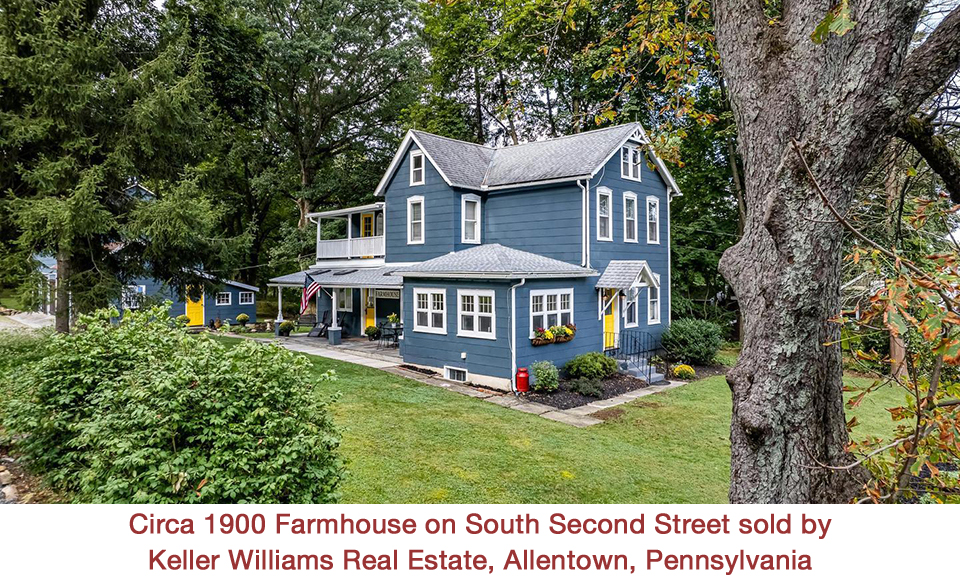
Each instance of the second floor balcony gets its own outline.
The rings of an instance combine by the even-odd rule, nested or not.
[[[308,217],[317,224],[316,261],[339,259],[361,259],[382,258],[385,254],[385,246],[383,202],[368,205],[308,214]],[[335,220],[340,223],[331,226],[330,221]]]

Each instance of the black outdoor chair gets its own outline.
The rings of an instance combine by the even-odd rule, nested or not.
[[[330,311],[326,310],[323,314],[320,322],[315,324],[307,336],[311,337],[326,337],[330,322]]]

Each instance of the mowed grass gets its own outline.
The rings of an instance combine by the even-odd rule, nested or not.
[[[344,503],[411,503],[434,502],[481,503],[713,503],[726,502],[729,476],[730,391],[723,377],[709,378],[618,407],[604,424],[581,429],[557,423],[376,370],[309,355],[316,373],[333,367],[340,380],[318,384],[318,396],[341,395],[331,408],[343,433],[342,454],[348,461],[349,473],[342,488]],[[889,433],[893,426],[884,408],[902,403],[902,397],[892,388],[874,394],[856,411],[862,425],[855,429],[855,436]]]

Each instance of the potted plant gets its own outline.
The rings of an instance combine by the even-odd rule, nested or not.
[[[246,325],[249,321],[249,315],[245,314],[246,313],[242,313],[236,316],[235,320],[238,325],[242,327],[246,327]]]
[[[392,313],[387,316],[387,319],[388,323],[393,324],[399,324],[400,320],[399,316],[395,313]]]
[[[370,341],[376,341],[380,336],[380,330],[375,326],[372,325],[365,328],[365,333]]]
[[[289,336],[291,332],[295,329],[295,325],[293,321],[285,320],[280,324],[279,329],[279,335],[284,336]]]
[[[553,343],[555,339],[553,332],[548,329],[540,328],[536,328],[535,335],[531,340],[531,346],[540,346]]]
[[[551,332],[555,335],[555,343],[561,343],[571,341],[575,334],[575,327],[568,323],[567,325],[557,326],[550,328]]]

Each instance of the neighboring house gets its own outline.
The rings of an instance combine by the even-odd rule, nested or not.
[[[666,166],[652,151],[642,126],[634,123],[548,140],[494,149],[414,130],[408,132],[375,192],[383,201],[366,206],[309,214],[318,227],[317,264],[310,269],[271,280],[271,285],[288,286],[319,282],[318,315],[331,311],[342,317],[346,332],[354,336],[396,311],[405,326],[400,352],[404,362],[441,371],[448,378],[508,389],[518,369],[537,360],[551,360],[559,366],[577,354],[593,351],[619,352],[626,343],[656,344],[670,320],[670,200],[680,193]],[[578,331],[570,342],[533,346],[536,328],[573,323]],[[327,219],[346,219],[346,239],[320,239],[321,224]]]
[[[223,287],[216,292],[205,292],[195,301],[186,295],[182,300],[168,285],[153,279],[138,279],[125,287],[121,299],[117,305],[121,312],[130,309],[138,309],[147,301],[158,302],[168,300],[172,302],[169,312],[171,317],[186,315],[189,319],[188,326],[208,326],[216,320],[234,325],[237,315],[247,314],[250,323],[256,322],[256,296],[260,288],[234,281],[223,281]]]

